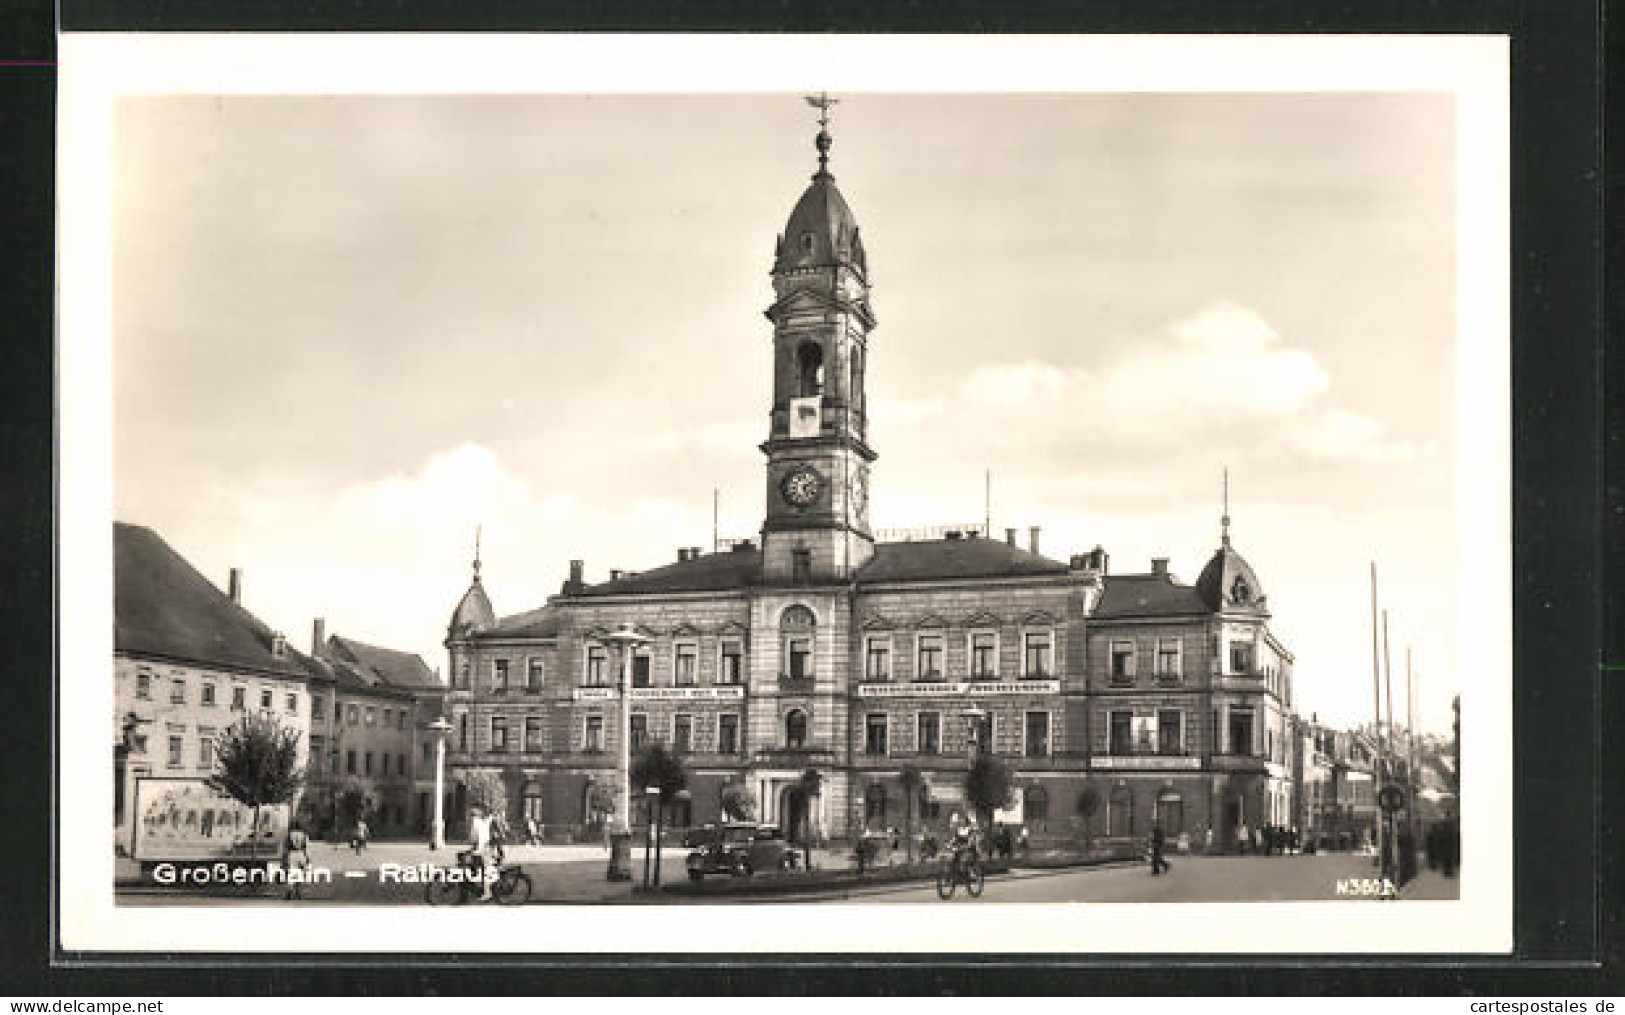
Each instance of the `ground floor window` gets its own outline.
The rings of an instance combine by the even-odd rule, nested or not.
[[[1040,821],[1047,820],[1049,805],[1047,792],[1042,786],[1034,785],[1027,788],[1023,797],[1023,818],[1028,821]]]
[[[1131,792],[1125,785],[1112,789],[1108,804],[1108,834],[1113,837],[1129,837],[1133,835],[1133,801]]]
[[[884,822],[886,816],[887,800],[885,788],[879,784],[869,785],[865,798],[865,820],[872,822]]]

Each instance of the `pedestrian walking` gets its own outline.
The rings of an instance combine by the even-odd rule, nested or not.
[[[1251,845],[1251,837],[1249,828],[1244,821],[1239,824],[1237,831],[1237,835],[1238,849],[1240,853],[1245,854],[1249,852]]]
[[[1263,835],[1261,827],[1254,827],[1253,832],[1254,839],[1253,843],[1255,851],[1261,853],[1263,850]]]
[[[358,854],[364,851],[368,844],[370,836],[370,830],[365,818],[358,818],[354,828],[351,843],[353,851]]]
[[[283,867],[288,886],[284,895],[284,899],[302,899],[302,886],[311,864],[309,852],[309,839],[300,821],[295,821],[291,827],[284,843],[283,858]]]
[[[1150,840],[1151,872],[1153,876],[1159,876],[1162,871],[1171,869],[1171,865],[1164,860],[1165,836],[1161,826],[1157,826],[1152,829]]]
[[[534,846],[540,844],[539,830],[533,816],[526,815],[526,844]]]

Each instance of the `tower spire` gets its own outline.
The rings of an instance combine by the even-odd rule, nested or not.
[[[476,583],[480,581],[481,559],[481,545],[482,525],[477,524],[476,529],[476,534],[474,558],[472,563],[473,575],[473,579]]]
[[[1230,520],[1228,505],[1228,470],[1226,465],[1223,469],[1223,504],[1221,520],[1221,536],[1222,546],[1228,548],[1230,544],[1229,528]]]
[[[815,139],[815,146],[818,150],[819,168],[813,179],[832,178],[827,169],[828,153],[833,141],[827,130],[830,107],[838,103],[838,99],[830,98],[824,91],[815,96],[804,96],[805,101],[811,106],[819,110],[818,122],[820,129]]]

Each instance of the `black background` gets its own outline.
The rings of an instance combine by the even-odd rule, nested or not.
[[[70,630],[74,605],[54,598],[53,208],[56,27],[47,1],[9,0],[0,11],[0,121],[5,127],[0,183],[6,220],[0,277],[6,335],[0,406],[4,421],[0,612],[5,684],[0,838],[7,872],[0,880],[0,993],[28,996],[389,993],[949,993],[1552,994],[1576,998],[1621,993],[1617,840],[1624,759],[1614,738],[1625,671],[1624,599],[1606,579],[1625,571],[1625,514],[1620,500],[1625,430],[1625,370],[1604,349],[1602,314],[1617,322],[1625,288],[1616,257],[1625,226],[1616,203],[1604,209],[1602,1],[1204,2],[1145,0],[1093,3],[641,3],[367,0],[61,0],[62,31],[591,31],[1283,33],[1299,32],[1494,33],[1512,37],[1513,325],[1513,587],[1515,618],[1515,845],[1516,953],[1503,958],[1315,957],[1088,959],[1039,956],[993,960],[829,956],[616,958],[607,939],[603,957],[289,956],[265,958],[60,955],[54,948],[50,857],[53,703],[56,623]],[[1618,197],[1620,144],[1609,141],[1608,195]]]

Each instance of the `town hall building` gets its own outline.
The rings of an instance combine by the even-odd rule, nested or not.
[[[681,547],[665,565],[588,584],[582,561],[572,561],[560,592],[538,608],[499,618],[480,581],[480,561],[449,625],[449,785],[471,770],[496,772],[507,785],[511,821],[535,820],[549,838],[588,835],[618,793],[622,722],[633,750],[656,740],[683,756],[690,786],[674,817],[679,826],[719,820],[724,786],[742,785],[754,800],[757,820],[833,837],[905,824],[904,768],[923,776],[910,812],[928,824],[963,809],[963,778],[976,749],[1001,756],[1015,779],[1010,808],[1034,838],[1144,836],[1155,822],[1195,846],[1227,847],[1240,826],[1287,819],[1286,759],[1292,656],[1270,633],[1263,589],[1224,531],[1222,544],[1194,587],[1180,584],[1159,559],[1150,573],[1113,575],[1101,547],[1058,560],[1042,554],[1036,528],[1025,545],[970,527],[899,541],[878,541],[869,519],[870,483],[885,481],[869,439],[865,365],[877,321],[871,302],[868,254],[856,219],[829,169],[830,136],[820,120],[817,168],[776,242],[770,306],[773,352],[763,514],[759,538],[705,551]],[[624,700],[618,688],[625,663],[616,635],[628,625],[636,635]],[[807,794],[801,777],[811,768],[822,776],[817,794]],[[454,826],[464,811],[454,789],[447,816]]]

